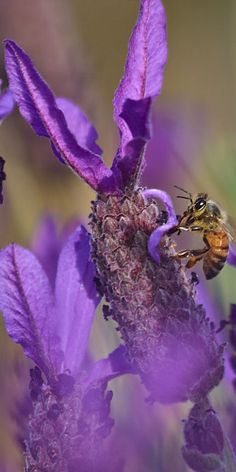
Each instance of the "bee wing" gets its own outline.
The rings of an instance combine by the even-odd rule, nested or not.
[[[236,243],[236,223],[231,217],[227,217],[227,220],[222,223],[222,226],[229,236],[229,237],[231,241],[232,242]]]

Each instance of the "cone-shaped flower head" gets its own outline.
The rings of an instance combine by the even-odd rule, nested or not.
[[[204,398],[191,409],[189,416],[184,426],[184,435],[186,443],[182,449],[184,459],[190,468],[197,472],[206,472],[210,471],[221,472],[234,472],[236,462],[232,447],[226,435],[225,435],[216,413],[211,406],[208,399]]]
[[[114,118],[120,132],[120,140],[111,169],[106,168],[101,156],[101,152],[96,143],[97,134],[83,113],[67,100],[56,99],[46,83],[36,70],[27,54],[12,41],[6,40],[6,69],[15,100],[22,115],[38,135],[48,137],[56,156],[98,192],[98,199],[93,203],[90,226],[92,235],[92,251],[97,273],[98,288],[110,305],[105,308],[105,316],[110,315],[116,322],[127,350],[130,363],[139,373],[153,398],[163,402],[180,401],[190,398],[196,401],[217,385],[223,374],[222,347],[217,344],[213,327],[207,317],[203,307],[196,304],[195,289],[183,270],[173,258],[174,250],[171,240],[164,234],[178,222],[168,194],[156,190],[143,192],[139,187],[139,177],[142,170],[145,146],[151,135],[150,122],[150,108],[154,98],[160,94],[167,55],[166,28],[165,13],[161,0],[140,0],[140,11],[129,42],[128,53],[123,76],[114,97]],[[165,207],[163,212],[156,200],[160,200]]]
[[[85,357],[88,347],[88,339],[96,308],[100,300],[94,283],[95,269],[90,257],[89,235],[83,227],[78,227],[65,244],[59,256],[54,293],[47,276],[33,253],[13,243],[0,252],[0,281],[1,293],[0,308],[3,313],[6,329],[15,342],[21,345],[25,353],[37,366],[31,370],[30,392],[33,404],[25,437],[25,470],[39,470],[43,467],[60,472],[72,471],[79,467],[85,470],[86,460],[90,466],[90,470],[94,470],[94,463],[104,460],[101,449],[101,439],[108,436],[114,421],[109,417],[112,392],[106,392],[107,381],[127,370],[124,358],[124,347],[118,348],[105,359],[85,365]],[[93,448],[87,449],[92,442]]]

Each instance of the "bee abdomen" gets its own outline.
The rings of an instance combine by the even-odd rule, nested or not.
[[[206,255],[203,261],[203,270],[205,275],[208,280],[214,278],[223,268],[227,258],[229,248],[229,244],[228,235],[223,232],[218,232],[216,233],[209,233],[206,238],[210,246],[210,250]]]

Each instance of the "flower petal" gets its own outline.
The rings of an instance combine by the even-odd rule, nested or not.
[[[107,169],[100,156],[82,147],[77,143],[75,138],[68,128],[64,115],[57,106],[53,94],[45,82],[38,73],[26,53],[16,44],[10,40],[5,40],[6,54],[6,69],[9,77],[10,87],[14,94],[14,97],[22,115],[38,135],[50,138],[53,149],[56,149],[56,154],[77,174],[81,177],[94,189],[103,193],[115,193],[117,188],[114,177],[110,169]]]
[[[35,362],[50,380],[58,370],[62,361],[59,339],[56,333],[56,328],[53,297],[48,280],[37,259],[27,250],[15,244],[11,244],[0,252],[0,289],[1,293],[0,302],[0,308],[3,312],[6,329],[15,342],[21,344],[25,354]]]
[[[100,360],[94,363],[90,369],[89,375],[87,383],[90,383],[102,381],[108,381],[121,375],[130,373],[135,374],[136,372],[131,363],[128,362],[126,349],[124,345],[120,345],[120,346],[110,353],[108,357]]]
[[[127,124],[133,137],[125,146],[122,155],[119,149],[113,162],[112,169],[119,183],[120,188],[124,189],[131,184],[136,184],[139,176],[142,165],[142,159],[146,142],[150,137],[149,118],[150,114],[149,114],[151,102],[150,97],[145,99],[136,101],[135,100],[127,99],[124,104],[122,113],[121,115]]]
[[[149,97],[153,98],[160,94],[163,78],[164,67],[167,59],[166,24],[164,8],[160,0],[141,0],[138,19],[133,31],[129,42],[128,51],[124,74],[114,97],[114,118],[120,130],[121,136],[121,142],[120,147],[122,156],[126,145],[132,138],[131,132],[121,116],[124,104],[126,99],[140,100]]]
[[[231,244],[230,243],[228,256],[227,258],[227,262],[228,264],[233,266],[236,267],[236,248]]]
[[[15,105],[13,95],[10,89],[6,89],[0,96],[0,123],[1,123],[3,119],[7,117],[13,110]]]
[[[51,284],[51,287],[54,287],[55,283],[56,274],[59,255],[62,245],[59,237],[57,233],[57,229],[56,220],[52,216],[48,215],[42,218],[37,228],[33,237],[31,247],[33,252],[36,256],[43,268]]]
[[[70,131],[74,136],[78,144],[85,149],[87,149],[95,153],[95,154],[102,155],[102,151],[100,147],[96,143],[97,138],[98,140],[98,135],[96,130],[89,121],[87,117],[84,112],[80,110],[79,106],[74,104],[73,102],[65,98],[56,98],[56,103],[58,107],[63,113],[68,127]]]
[[[156,189],[148,189],[143,192],[143,196],[146,198],[160,199],[164,204],[168,213],[168,219],[167,223],[159,227],[155,230],[153,232],[149,238],[148,245],[148,249],[150,254],[155,261],[159,264],[160,262],[160,257],[157,248],[159,244],[161,239],[167,231],[168,231],[173,227],[178,224],[174,208],[170,196],[166,192]]]
[[[95,276],[95,268],[90,256],[90,240],[89,235],[84,227],[80,226],[70,237],[67,243],[64,247],[59,258],[55,292],[56,294],[56,303],[58,318],[58,330],[61,337],[62,345],[65,357],[64,368],[69,368],[73,375],[78,372],[84,357],[87,347],[88,339],[96,308],[100,300],[100,296],[97,294],[94,280]]]

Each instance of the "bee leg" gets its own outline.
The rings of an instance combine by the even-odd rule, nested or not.
[[[184,250],[177,253],[174,257],[176,259],[184,258],[188,258],[188,261],[186,265],[186,268],[190,268],[194,266],[198,261],[200,261],[209,250],[209,247],[205,246],[204,248],[195,250]]]
[[[178,262],[180,263],[180,259],[185,258],[190,258],[191,256],[191,251],[189,250],[178,251],[175,255],[172,256],[173,260],[174,259]]]
[[[209,247],[205,246],[205,247],[201,249],[195,250],[190,251],[189,259],[186,265],[186,268],[192,268],[196,263],[202,259],[209,250]]]
[[[201,260],[204,255],[204,254],[200,256],[193,256],[191,255],[188,260],[188,261],[185,266],[187,268],[192,268],[197,262]]]
[[[177,259],[179,258],[183,258],[190,257],[191,255],[191,251],[189,250],[182,250],[184,251],[180,251],[173,256],[173,257]]]
[[[201,232],[205,231],[203,230],[205,229],[199,226],[191,226],[193,227],[189,227],[189,230],[193,232],[197,232],[197,231]]]

